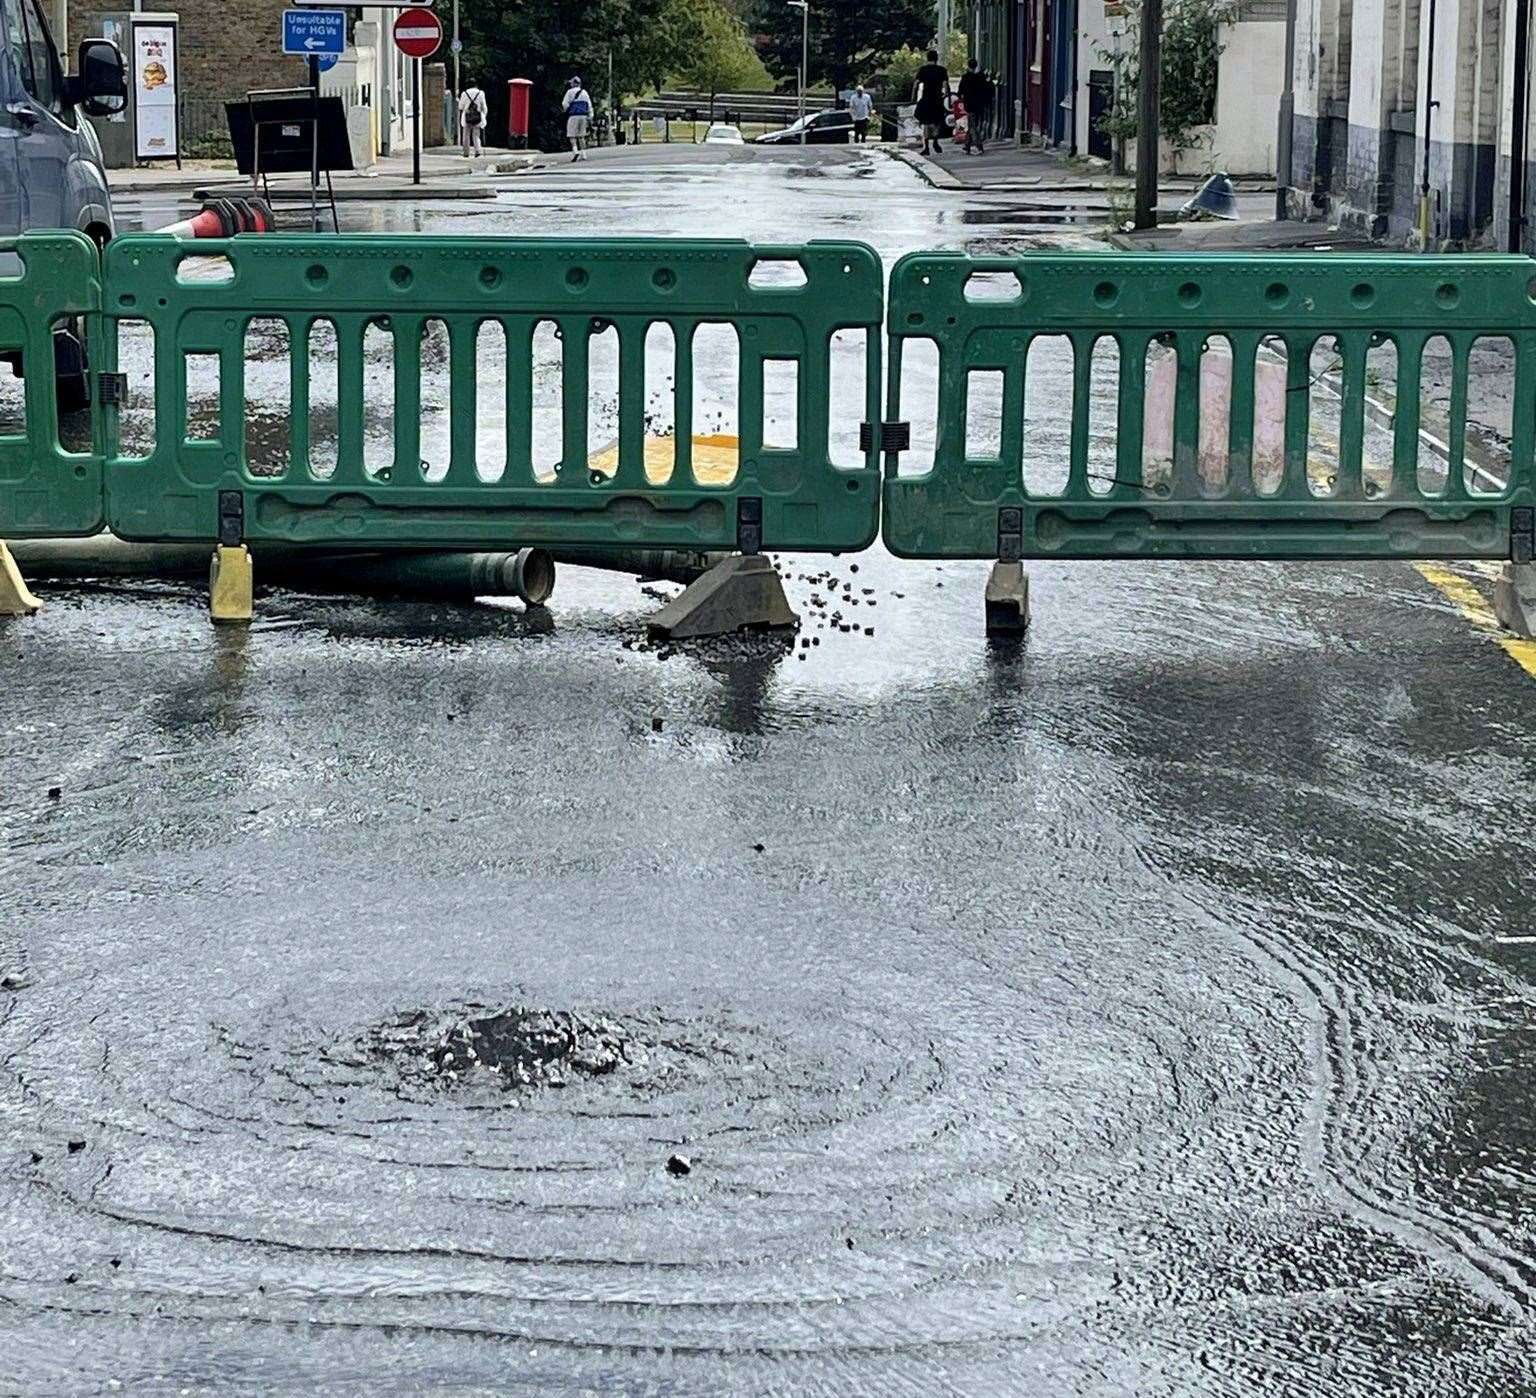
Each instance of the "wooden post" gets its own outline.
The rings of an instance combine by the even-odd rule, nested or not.
[[[1160,101],[1160,46],[1163,12],[1162,0],[1142,0],[1140,23],[1138,96],[1137,157],[1134,224],[1137,229],[1155,228],[1157,220],[1158,177],[1160,137],[1159,105]]]

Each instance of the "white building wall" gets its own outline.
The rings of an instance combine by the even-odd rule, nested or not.
[[[1315,119],[1319,113],[1318,50],[1324,0],[1295,0],[1296,6],[1293,65],[1293,100],[1295,113],[1299,116]]]
[[[1165,154],[1164,169],[1186,174],[1202,174],[1209,168],[1235,174],[1274,174],[1276,166],[1277,125],[1285,55],[1285,23],[1267,19],[1238,22],[1223,29],[1224,50],[1219,61],[1215,124],[1202,129],[1202,142],[1173,163],[1169,152]],[[1080,9],[1082,27],[1078,53],[1077,147],[1080,153],[1088,150],[1090,72],[1111,66],[1100,51],[1113,49],[1114,39],[1105,22],[1101,6],[1084,4]],[[1134,141],[1127,146],[1127,169],[1134,169]],[[1135,35],[1123,35],[1120,43],[1134,45]]]
[[[1213,168],[1235,174],[1275,174],[1278,121],[1285,55],[1285,23],[1267,21],[1241,21],[1227,28],[1225,36],[1227,46],[1220,59],[1215,123],[1206,150],[1186,153],[1185,162],[1196,156],[1196,169]]]
[[[1352,13],[1351,63],[1348,86],[1348,119],[1351,126],[1378,129],[1382,126],[1384,111],[1384,87],[1387,82],[1395,82],[1395,74],[1385,73],[1383,61],[1388,21],[1385,0],[1355,0]]]

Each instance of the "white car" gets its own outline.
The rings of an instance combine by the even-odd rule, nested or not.
[[[740,130],[737,126],[723,123],[710,124],[703,141],[707,144],[744,144],[744,140]]]

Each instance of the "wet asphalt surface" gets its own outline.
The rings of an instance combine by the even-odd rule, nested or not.
[[[984,565],[900,563],[877,550],[856,559],[781,559],[801,634],[649,649],[635,644],[654,602],[630,579],[566,568],[547,611],[260,594],[250,630],[213,630],[198,588],[50,586],[38,618],[0,622],[7,701],[0,731],[0,967],[18,988],[0,991],[0,1390],[531,1391],[558,1393],[1509,1394],[1533,1392],[1536,936],[1528,921],[1532,682],[1410,566],[1033,564],[1034,625],[1024,645],[989,645],[981,632]],[[746,154],[526,176],[496,205],[346,211],[384,229],[860,236],[887,254],[993,235],[883,156]]]

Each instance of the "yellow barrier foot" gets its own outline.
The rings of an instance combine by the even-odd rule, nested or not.
[[[999,562],[994,563],[985,591],[986,635],[990,637],[1019,636],[1026,632],[1030,623],[1029,580],[1020,562]]]
[[[232,623],[249,622],[253,615],[253,574],[251,554],[245,545],[221,546],[214,551],[210,566],[210,614],[214,623]]]
[[[1519,636],[1528,639],[1536,638],[1536,565],[1505,563],[1495,583],[1493,597],[1495,614],[1502,625]]]
[[[39,599],[30,592],[13,557],[4,542],[0,540],[0,615],[17,616],[28,616],[34,614],[41,606]]]
[[[789,628],[798,624],[798,617],[789,606],[781,580],[771,562],[761,554],[730,556],[713,566],[652,617],[646,627],[652,639],[684,639],[728,635],[744,630]]]

